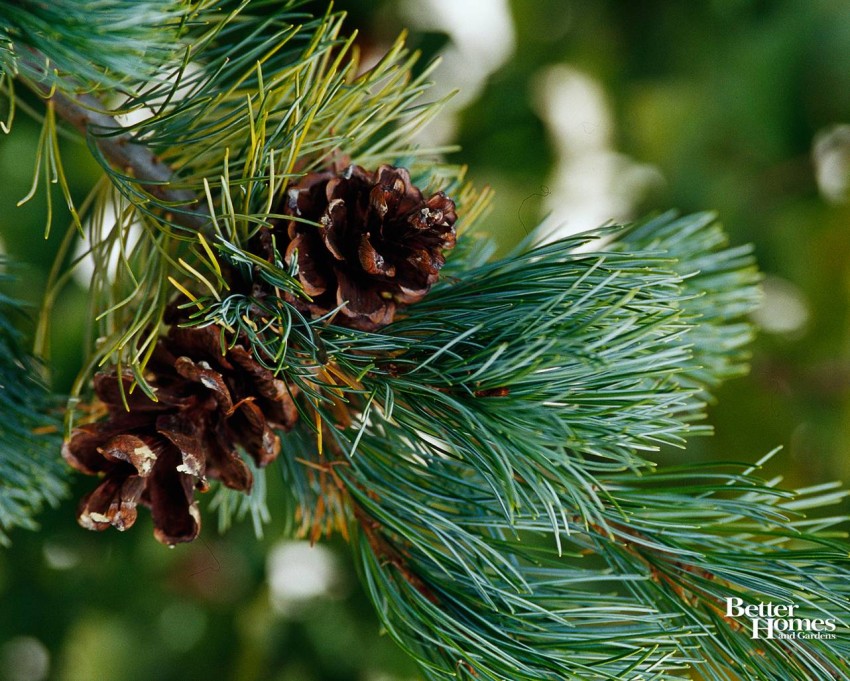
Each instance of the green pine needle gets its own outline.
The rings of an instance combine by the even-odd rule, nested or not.
[[[23,349],[21,336],[15,325],[15,318],[23,314],[20,303],[0,294],[0,544],[9,545],[9,531],[16,527],[36,529],[35,515],[46,505],[56,505],[66,494],[65,481],[68,472],[60,457],[59,419],[51,410],[55,407],[41,379],[42,366]],[[8,260],[0,257],[0,268],[8,267]],[[0,274],[0,282],[9,281],[9,274]]]

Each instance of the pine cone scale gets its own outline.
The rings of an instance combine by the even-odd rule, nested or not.
[[[361,266],[366,273],[375,276],[394,277],[396,274],[396,269],[393,265],[389,265],[381,254],[375,249],[370,240],[371,234],[367,232],[361,236],[358,251],[358,257]]]
[[[253,484],[253,473],[239,455],[235,447],[228,446],[229,438],[219,429],[212,431],[207,430],[206,447],[207,460],[206,460],[207,470],[229,488],[244,492],[249,492]]]
[[[289,385],[284,381],[275,377],[273,373],[258,363],[250,353],[240,346],[236,346],[230,350],[231,360],[243,370],[243,375],[249,378],[252,382],[245,390],[255,395],[255,399],[260,407],[263,415],[270,427],[286,431],[290,430],[295,424],[298,418],[298,411],[294,399],[298,393],[297,386]]]
[[[143,478],[150,474],[156,461],[156,455],[146,441],[133,435],[123,434],[109,439],[103,447],[97,450],[107,459],[118,462],[120,461],[128,463],[134,467],[138,475]]]
[[[137,518],[137,504],[145,487],[144,480],[138,476],[130,474],[125,468],[125,475],[108,477],[94,490],[81,500],[78,518],[81,525],[87,529],[104,530],[111,526],[121,531],[128,529],[134,524]]]
[[[71,439],[63,443],[61,454],[64,460],[75,469],[87,475],[95,475],[104,470],[105,464],[103,456],[98,452],[98,448],[103,441],[102,437],[98,433],[99,427],[90,424],[76,428]]]
[[[167,414],[156,419],[156,431],[169,441],[180,453],[182,461],[176,470],[198,478],[203,478],[206,472],[205,457],[201,440],[201,431],[203,426],[192,419],[183,417],[183,415]]]
[[[162,411],[167,409],[175,403],[180,401],[179,397],[168,394],[168,400],[159,399],[155,401],[139,389],[133,389],[135,378],[131,373],[125,372],[119,379],[118,374],[112,373],[97,373],[94,378],[94,387],[95,393],[100,400],[107,404],[122,405],[126,402],[127,407],[130,412],[138,413],[144,411]]]
[[[347,224],[347,207],[343,199],[338,198],[330,201],[326,212],[320,219],[320,234],[327,249],[337,261],[346,261],[346,256],[344,250],[347,245],[345,235]]]
[[[285,260],[290,261],[297,256],[299,271],[299,278],[305,293],[309,296],[320,296],[328,290],[330,276],[323,274],[321,265],[315,261],[311,255],[316,247],[306,245],[310,236],[306,234],[297,234],[290,243],[285,254]]]
[[[194,484],[190,476],[178,471],[182,459],[175,447],[166,447],[158,458],[152,477],[152,484],[147,485],[142,500],[150,507],[154,524],[154,534],[158,541],[170,545],[194,540],[200,532],[201,526],[200,514],[194,498]]]
[[[362,284],[342,270],[337,270],[337,305],[341,306],[341,312],[355,322],[360,321],[365,328],[379,328],[388,324],[392,321],[395,311],[395,304],[392,298],[385,298],[376,290],[367,283]]]
[[[258,465],[265,466],[279,455],[281,444],[280,438],[269,426],[261,409],[251,400],[246,400],[240,403],[230,423],[230,428],[238,431],[240,442],[248,453],[254,458]]]
[[[177,358],[174,368],[179,375],[189,380],[200,384],[210,392],[221,410],[227,414],[233,410],[233,403],[230,391],[221,374],[210,367],[208,363],[202,361],[197,364],[187,357],[183,356]]]

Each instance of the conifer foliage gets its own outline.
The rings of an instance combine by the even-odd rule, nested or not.
[[[43,380],[44,368],[25,350],[21,333],[15,325],[28,311],[17,301],[0,293],[0,544],[9,545],[8,531],[15,527],[36,528],[33,515],[46,504],[54,505],[65,495],[64,469],[54,455],[61,442],[59,435],[58,401],[51,398]],[[0,282],[6,283],[14,275],[1,273]],[[0,268],[10,267],[7,259],[0,256]]]
[[[413,76],[415,58],[400,39],[378,63],[365,71],[337,13],[311,18],[294,3],[214,0],[130,3],[63,0],[56,2],[0,2],[0,87],[12,120],[16,91],[24,87],[38,95],[44,133],[34,156],[37,173],[62,185],[73,215],[59,262],[82,231],[97,267],[91,282],[91,347],[67,412],[64,455],[77,470],[102,476],[79,506],[79,522],[88,529],[130,528],[140,504],[151,507],[157,538],[169,545],[205,533],[197,499],[214,486],[217,501],[239,494],[258,520],[273,512],[290,514],[294,533],[315,541],[339,532],[351,545],[355,566],[388,634],[420,663],[424,678],[541,681],[557,679],[838,679],[850,676],[848,546],[836,526],[845,520],[818,510],[845,496],[834,484],[792,492],[759,477],[759,465],[710,466],[656,466],[653,452],[708,432],[702,421],[710,389],[744,371],[758,276],[748,247],[730,247],[714,215],[668,215],[520,250],[496,261],[485,235],[488,191],[476,191],[458,168],[410,141],[441,104],[425,99],[429,68]],[[61,494],[59,442],[35,436],[50,420],[46,393],[35,384],[3,312],[0,528],[29,523],[39,505]],[[728,600],[796,604],[799,617],[836,620],[836,637],[758,639],[725,609]],[[85,204],[74,207],[63,174],[56,135],[74,129],[104,171]],[[37,351],[44,354],[52,303],[67,277],[59,265],[43,308]],[[264,479],[270,470],[285,479],[289,498],[266,500]],[[6,449],[6,430],[24,408],[12,435],[21,445]],[[241,504],[218,503],[223,515]]]

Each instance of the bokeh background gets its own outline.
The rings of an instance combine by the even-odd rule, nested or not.
[[[686,211],[716,210],[735,243],[752,242],[764,273],[765,302],[755,318],[764,328],[754,346],[751,375],[724,386],[710,415],[717,434],[667,458],[754,460],[778,444],[785,448],[768,469],[796,487],[850,477],[850,190],[850,11],[845,0],[698,0],[691,2],[585,0],[343,0],[335,6],[347,10],[367,58],[377,56],[404,26],[426,62],[442,52],[434,96],[461,89],[439,120],[420,134],[422,144],[460,144],[450,158],[469,165],[471,177],[498,192],[487,227],[505,251],[542,220],[553,236],[671,208]],[[251,681],[413,681],[417,670],[380,631],[342,545],[310,547],[282,537],[283,518],[275,518],[258,542],[248,522],[218,536],[210,519],[201,541],[169,551],[152,540],[146,515],[128,535],[85,533],[74,522],[74,503],[91,482],[75,479],[72,500],[42,515],[42,532],[14,532],[12,548],[0,550],[0,680],[129,681],[204,679]],[[59,212],[54,233],[44,239],[44,192],[21,208],[15,205],[29,190],[38,127],[19,114],[13,134],[0,140],[0,248],[23,265],[13,292],[37,306],[66,220]],[[69,287],[55,309],[53,355],[56,390],[67,390],[79,368],[86,288],[83,276]],[[62,147],[73,191],[81,201],[98,172],[83,146],[70,140]],[[279,481],[271,474],[270,506],[273,514]]]

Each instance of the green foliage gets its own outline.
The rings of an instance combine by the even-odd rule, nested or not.
[[[364,579],[387,631],[423,665],[427,678],[562,679],[677,678],[692,666],[705,679],[729,679],[730,660],[752,659],[753,678],[820,678],[848,672],[846,641],[757,641],[722,618],[726,596],[801,604],[800,616],[848,618],[846,544],[830,529],[846,517],[807,520],[800,512],[840,501],[846,494],[832,485],[791,493],[743,465],[655,467],[649,454],[663,444],[683,445],[687,436],[700,433],[706,388],[743,369],[741,351],[751,331],[737,319],[757,301],[757,276],[747,249],[726,249],[722,231],[709,215],[677,219],[667,215],[639,226],[569,239],[467,270],[462,279],[446,282],[379,335],[312,325],[320,343],[292,330],[282,371],[316,397],[320,415],[336,424],[331,391],[308,378],[323,364],[349,380],[331,382],[361,415],[345,432],[335,428],[307,465],[282,461],[301,510],[327,506],[342,486],[354,511],[353,544]],[[314,535],[330,528],[323,511],[315,512],[304,531]],[[587,241],[613,235],[615,242],[589,251]],[[304,359],[319,343],[324,353]]]
[[[94,216],[87,236],[97,265],[92,282],[91,338],[100,340],[82,380],[96,364],[108,361],[130,366],[144,388],[143,370],[167,302],[177,290],[171,282],[193,277],[191,249],[203,255],[195,230],[184,227],[181,215],[212,215],[207,235],[241,247],[272,217],[289,178],[338,158],[371,165],[379,159],[418,156],[434,150],[411,149],[404,136],[424,125],[434,114],[438,105],[419,106],[417,102],[427,87],[427,71],[414,79],[409,72],[415,59],[399,40],[379,63],[361,75],[350,41],[340,38],[342,16],[333,14],[320,21],[285,12],[255,18],[246,10],[229,15],[209,14],[175,83],[150,84],[144,94],[130,100],[130,108],[159,104],[151,117],[130,128],[139,137],[176,171],[170,186],[199,197],[206,206],[186,207],[151,195],[129,171],[114,168],[96,145],[89,145],[109,178],[95,189],[82,213]],[[57,271],[44,309],[41,338],[46,338],[52,301],[68,278]],[[199,265],[213,281],[220,275],[203,264]],[[63,255],[76,237],[69,231]],[[132,229],[138,229],[141,236],[130,238]]]
[[[187,47],[181,39],[186,27],[209,2],[189,3],[180,0],[129,2],[110,0],[60,0],[48,3],[31,0],[4,0],[0,5],[0,72],[7,77],[22,76],[45,81],[51,86],[72,91],[79,87],[124,92],[150,81],[164,81],[169,75],[164,71]],[[71,88],[67,79],[69,73],[72,77]]]
[[[743,348],[752,338],[752,328],[742,318],[758,304],[760,298],[758,289],[751,285],[759,279],[754,268],[751,245],[729,248],[728,238],[712,215],[705,214],[680,220],[671,220],[667,215],[636,225],[619,240],[623,248],[640,247],[664,252],[676,260],[670,264],[682,279],[683,293],[694,298],[686,304],[687,321],[692,325],[687,337],[700,361],[700,366],[690,368],[679,378],[689,385],[715,387],[723,380],[745,374],[747,354]]]
[[[37,529],[33,517],[46,504],[55,505],[65,494],[66,468],[60,458],[59,420],[55,412],[55,405],[41,379],[42,367],[23,347],[21,335],[15,325],[15,318],[23,314],[18,302],[0,294],[0,544],[7,545],[9,541],[8,532],[15,527]],[[8,260],[0,257],[0,268],[8,267]],[[0,283],[10,280],[9,274],[0,274]]]
[[[315,540],[336,530],[349,540],[363,581],[388,634],[419,662],[427,679],[674,679],[691,672],[709,680],[731,680],[736,666],[752,679],[838,677],[847,675],[850,650],[843,639],[756,641],[722,616],[726,596],[798,604],[802,615],[849,619],[847,544],[835,526],[845,518],[802,515],[842,499],[845,493],[832,485],[790,492],[758,476],[758,466],[658,466],[659,451],[709,431],[702,422],[710,389],[743,371],[751,328],[741,320],[758,299],[757,276],[749,248],[731,248],[711,215],[657,217],[635,226],[614,227],[490,260],[492,249],[477,232],[488,198],[464,185],[464,169],[434,163],[433,151],[416,148],[410,136],[433,115],[438,104],[421,104],[428,74],[412,76],[414,57],[399,40],[379,64],[361,74],[353,40],[343,37],[337,13],[317,19],[296,13],[291,3],[271,14],[264,3],[165,4],[160,15],[147,2],[133,6],[148,19],[125,27],[131,47],[153,25],[179,26],[182,49],[164,40],[149,53],[157,68],[130,75],[110,42],[91,67],[67,66],[79,82],[110,87],[117,81],[130,98],[109,113],[138,108],[151,114],[124,130],[87,131],[89,146],[105,175],[79,213],[78,227],[88,220],[89,252],[96,264],[91,291],[89,359],[73,392],[83,395],[94,367],[107,363],[133,369],[139,389],[151,391],[144,374],[167,307],[180,293],[195,325],[220,325],[223,345],[246,337],[257,360],[298,388],[300,419],[280,458],[294,531]],[[445,189],[456,197],[462,225],[459,247],[432,293],[377,333],[341,328],[327,318],[307,319],[281,295],[254,295],[257,289],[303,296],[294,266],[259,259],[246,249],[260,227],[279,227],[277,209],[290,181],[304,173],[341,162],[405,164],[421,187]],[[108,155],[108,138],[127,133],[174,171],[163,194]],[[249,512],[258,526],[268,515],[262,476],[252,496],[240,503],[225,489],[215,492],[221,527]],[[69,274],[57,264],[42,320],[41,340],[55,299]],[[51,466],[44,461],[19,478],[19,488],[53,499],[34,480]],[[88,44],[66,31],[63,48],[84,59]],[[43,148],[54,148],[57,121],[48,107]],[[27,45],[27,20],[19,18],[6,35]],[[40,73],[5,67],[39,92]],[[47,173],[61,178],[59,155],[53,155]],[[72,227],[59,258],[65,259],[76,235]]]

